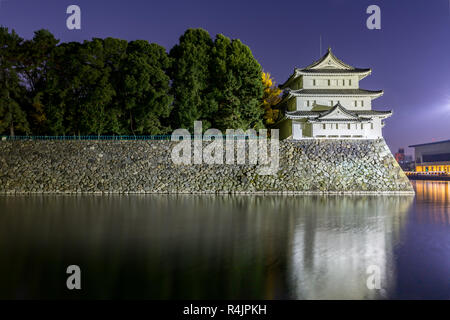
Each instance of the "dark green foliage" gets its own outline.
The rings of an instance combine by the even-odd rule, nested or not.
[[[215,40],[211,67],[213,83],[212,84],[212,96],[218,109],[217,114],[214,118],[214,127],[223,130],[228,128],[255,129],[263,128],[263,110],[261,107],[261,99],[263,95],[263,84],[261,80],[262,69],[251,53],[250,49],[238,40],[232,40],[222,35],[218,35]]]
[[[213,42],[207,31],[200,29],[190,29],[180,38],[180,42],[167,54],[163,47],[143,40],[131,41],[110,38],[102,39],[95,38],[90,41],[61,43],[47,30],[36,31],[33,39],[24,41],[14,31],[10,32],[5,28],[0,28],[0,134],[24,134],[47,135],[102,135],[106,134],[123,135],[167,134],[178,127],[192,128],[195,120],[203,120],[203,128],[215,127],[224,130],[228,128],[258,128],[262,126],[262,110],[260,106],[263,89],[261,78],[261,68],[249,49],[238,40],[232,40],[219,34]]]
[[[174,107],[174,123],[177,127],[192,128],[194,120],[203,120],[203,130],[212,126],[221,130],[229,128],[263,128],[261,101],[263,93],[263,85],[261,79],[262,69],[247,46],[243,45],[240,40],[231,40],[223,35],[217,35],[214,43],[207,32],[201,29],[188,29],[180,39],[180,43],[171,50],[170,55],[173,60],[173,66],[170,74],[173,80],[173,90],[175,98]]]
[[[194,120],[199,120],[203,121],[203,128],[206,129],[212,125],[210,121],[217,109],[215,104],[211,104],[207,96],[210,90],[211,78],[210,70],[213,42],[208,32],[202,29],[188,29],[180,39],[179,43],[170,50],[170,57],[174,60],[170,73],[174,98],[173,126],[177,128],[192,128]]]
[[[162,134],[169,133],[170,129],[162,124],[162,120],[168,118],[171,110],[172,98],[169,94],[169,86],[170,80],[166,73],[166,71],[170,65],[170,61],[164,48],[156,44],[150,44],[146,41],[140,40],[130,42],[127,52],[127,58],[124,62],[121,74],[121,78],[123,82],[120,86],[121,90],[121,99],[128,119],[127,123],[132,134]]]
[[[29,126],[25,112],[21,106],[21,100],[25,91],[20,82],[19,68],[20,64],[20,50],[23,40],[13,30],[10,34],[7,28],[0,27],[0,132],[8,132],[11,136],[15,135],[17,129],[23,133],[29,133]]]

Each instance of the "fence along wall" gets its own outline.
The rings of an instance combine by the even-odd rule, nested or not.
[[[175,165],[171,159],[171,150],[178,142],[161,141],[0,141],[0,193],[7,194],[36,193],[289,193],[391,193],[412,194],[414,191],[408,179],[395,161],[383,139],[378,140],[326,140],[280,141],[280,150],[279,169],[275,175],[258,175],[258,165],[210,165],[206,164],[190,165]]]

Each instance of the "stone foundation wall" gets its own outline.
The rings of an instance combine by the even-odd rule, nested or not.
[[[258,166],[248,164],[244,165],[175,165],[171,159],[171,151],[177,142],[161,141],[0,141],[0,193],[134,193],[312,193],[401,193],[410,194],[414,192],[410,182],[396,162],[383,140],[326,140],[288,141],[280,141],[279,171],[274,175],[259,175]]]

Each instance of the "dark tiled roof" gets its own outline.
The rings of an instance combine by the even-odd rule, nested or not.
[[[337,109],[351,117],[358,117],[358,116],[352,113],[345,108],[338,102],[338,104],[337,104],[333,107],[328,110],[322,112],[319,117],[321,117],[320,118],[328,115],[335,111]]]
[[[291,111],[286,112],[286,114],[296,116],[316,116],[320,115],[323,111],[322,112],[318,111],[300,111],[296,110],[298,111]]]
[[[376,91],[361,89],[300,89],[296,90],[288,90],[289,93],[292,93],[296,95],[337,95],[366,95],[381,94],[384,92],[381,90]]]
[[[368,116],[383,115],[392,113],[392,111],[381,111],[373,110],[357,111],[353,111],[346,109],[348,112],[358,116]],[[324,113],[326,111],[300,111],[296,111],[286,112],[286,114],[294,116],[318,116]]]
[[[320,74],[321,73],[325,74],[329,73],[334,74],[338,74],[357,73],[365,73],[370,71],[372,69],[362,69],[357,68],[353,69],[346,70],[342,69],[300,69],[299,71],[303,73],[309,73],[313,74],[316,73]]]
[[[331,48],[328,48],[327,53],[318,60],[302,69],[298,68],[294,68],[294,73],[289,77],[287,81],[278,86],[283,89],[291,80],[296,78],[299,72],[303,73],[318,74],[331,74],[329,73],[338,74],[347,74],[349,73],[354,74],[358,74],[370,72],[372,70],[369,68],[356,68],[352,66],[347,64],[338,58],[332,53]],[[313,69],[328,59],[332,59],[337,64],[337,68],[330,68],[326,66],[323,66],[319,69]]]
[[[391,114],[391,111],[361,110],[363,111],[352,111],[345,108],[339,103],[334,106],[323,110],[311,111],[296,111],[286,112],[286,117],[303,117],[308,118],[308,122],[339,122],[343,121],[350,122],[360,122],[368,121],[372,120],[366,116],[384,115]],[[343,119],[341,118],[333,118],[329,119],[323,118],[332,113],[337,109],[341,112],[348,115],[350,118]]]
[[[450,142],[450,140],[442,140],[444,141],[440,141],[427,143],[412,145],[408,146],[411,147],[416,147],[428,145],[432,145],[437,144],[446,143]]]
[[[368,118],[354,118],[352,119],[308,119],[309,122],[360,122],[369,121],[372,119]]]
[[[370,110],[367,110],[363,111],[349,111],[358,115],[383,115],[392,113],[393,112],[389,110],[385,111]]]
[[[330,57],[332,58],[339,64],[344,68],[349,69],[354,69],[353,67],[345,63],[341,60],[339,59],[332,53],[331,48],[328,48],[327,53],[322,57],[318,60],[311,64],[302,70],[309,69],[310,69],[318,65]]]

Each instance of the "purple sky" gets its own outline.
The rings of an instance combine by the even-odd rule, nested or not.
[[[394,116],[388,120],[383,134],[392,151],[412,144],[450,139],[450,0],[386,0],[382,1],[348,0],[307,0],[283,1],[249,0],[159,1],[129,0],[125,1],[99,0],[0,0],[0,24],[16,30],[22,37],[30,38],[37,29],[46,28],[62,41],[80,41],[94,37],[116,37],[130,40],[143,39],[160,44],[169,50],[187,28],[201,27],[209,31],[211,35],[222,33],[232,38],[239,38],[252,49],[254,55],[266,71],[270,72],[278,83],[283,83],[296,67],[304,67],[319,58],[319,35],[323,40],[323,54],[329,45],[335,54],[345,62],[356,67],[369,67],[373,69],[372,75],[360,82],[362,89],[384,89],[384,96],[374,101],[374,109],[394,109]],[[66,28],[66,8],[72,4],[80,5],[82,12],[82,30],[70,31]],[[367,30],[366,25],[366,9],[371,3],[381,7],[381,30]]]

